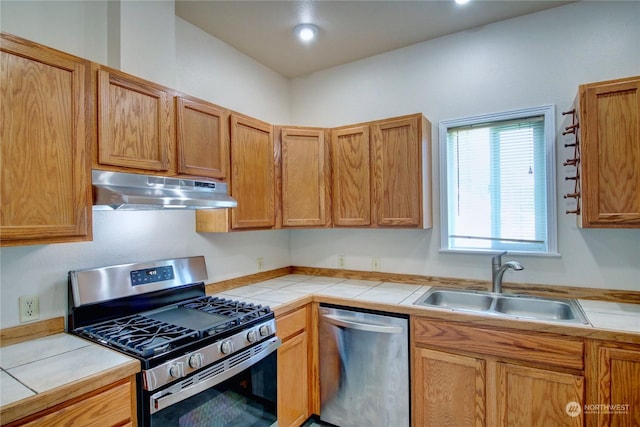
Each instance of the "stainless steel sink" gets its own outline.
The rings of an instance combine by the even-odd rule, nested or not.
[[[529,296],[521,296],[487,292],[432,288],[413,304],[451,310],[517,318],[556,322],[589,324],[579,304],[573,299],[548,298]]]
[[[421,301],[420,305],[431,306],[435,306],[445,308],[464,310],[480,311],[490,309],[493,301],[492,295],[483,294],[478,292],[445,290],[436,290],[425,295],[425,298]]]

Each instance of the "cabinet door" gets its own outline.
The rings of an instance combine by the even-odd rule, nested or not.
[[[0,90],[1,191],[2,195],[0,233],[2,245],[35,244],[91,240],[91,205],[90,152],[91,142],[89,84],[89,64],[84,60],[8,35],[1,35]]]
[[[229,161],[228,140],[224,110],[204,101],[181,97],[176,97],[177,149],[178,156],[177,161],[177,173],[214,178],[223,180],[227,179],[227,170]]]
[[[421,145],[417,118],[404,118],[404,119],[380,122],[372,125],[373,143],[373,188],[375,223],[382,226],[392,226],[417,227],[421,225],[422,212]]]
[[[170,94],[160,86],[114,71],[99,69],[98,74],[98,164],[153,171],[168,171],[174,160],[171,158],[174,148],[171,100]]]
[[[301,425],[309,416],[309,387],[307,353],[308,355],[308,336],[305,331],[298,335],[285,341],[278,350],[278,425],[285,427],[291,426],[296,427]]]
[[[96,393],[91,393],[54,407],[43,414],[27,417],[27,419],[18,421],[14,424],[28,427],[47,426],[125,426],[134,424],[136,414],[135,377],[130,380],[117,382]]]
[[[324,226],[328,225],[330,217],[330,203],[329,182],[330,178],[328,140],[324,139],[327,133],[322,129],[283,128],[281,132],[282,209],[282,223],[284,227]]]
[[[640,76],[630,79],[586,85],[581,88],[580,123],[581,135],[582,209],[582,225],[586,227],[640,227]]]
[[[278,426],[299,426],[310,416],[310,398],[313,388],[310,383],[309,348],[310,335],[308,331],[309,310],[306,306],[296,311],[276,317],[276,329],[283,342],[278,352]]]
[[[601,347],[598,352],[599,369],[598,376],[598,383],[599,387],[597,404],[606,405],[611,405],[612,410],[598,410],[598,426],[630,427],[640,425],[640,387],[638,383],[640,376],[640,351]]]
[[[231,220],[233,229],[272,228],[275,224],[275,158],[272,125],[251,118],[233,114],[231,118],[231,194],[238,202],[237,208],[232,209]]]
[[[370,185],[371,175],[370,145],[369,130],[368,125],[344,129],[333,129],[332,134],[332,170],[333,194],[332,198],[333,208],[333,222],[335,226],[366,226],[371,225],[371,189]]]
[[[497,363],[497,393],[496,400],[498,408],[498,425],[506,427],[554,427],[583,426],[584,378],[581,376],[503,363]]]
[[[485,426],[485,390],[486,386],[485,373],[485,361],[478,358],[450,354],[445,352],[416,348],[414,353],[413,394],[413,427],[426,427],[435,426],[444,427]]]

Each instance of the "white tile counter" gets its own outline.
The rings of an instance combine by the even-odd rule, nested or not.
[[[0,348],[0,366],[1,370],[0,395],[0,407],[4,409],[12,404],[31,397],[58,390],[62,387],[71,386],[75,383],[125,366],[134,366],[134,370],[129,367],[128,372],[139,370],[140,362],[135,359],[72,335],[60,333]]]
[[[227,290],[216,294],[217,296],[240,300],[257,304],[267,305],[274,309],[280,305],[293,302],[298,299],[311,295],[318,295],[335,297],[347,300],[364,301],[404,306],[412,306],[415,301],[430,288],[430,286],[362,280],[347,279],[332,277],[291,274],[250,285]],[[583,326],[605,330],[640,333],[640,304],[626,304],[586,300],[578,300],[584,311],[590,324]],[[425,310],[447,310],[424,307]]]

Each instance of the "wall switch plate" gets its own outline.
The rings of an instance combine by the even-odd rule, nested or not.
[[[338,267],[341,268],[345,268],[346,261],[346,257],[343,255],[338,255]]]
[[[257,268],[258,272],[262,272],[264,266],[263,259],[262,257],[258,257],[256,260],[257,264]]]
[[[37,320],[39,319],[39,300],[38,296],[24,296],[19,298],[19,308],[20,322],[22,323]]]

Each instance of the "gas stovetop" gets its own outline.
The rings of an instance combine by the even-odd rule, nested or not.
[[[141,360],[143,381],[146,390],[152,390],[179,379],[275,337],[275,317],[269,307],[205,295],[204,281],[207,277],[203,256],[134,264],[127,264],[69,272],[69,312],[67,328],[69,332],[117,350]]]
[[[215,297],[204,296],[185,303],[152,311],[89,325],[76,330],[76,332],[86,337],[119,349],[136,356],[149,357],[158,355],[197,341],[206,337],[219,335],[222,339],[225,334],[244,326],[249,326],[257,320],[268,318],[271,310],[267,307]]]

